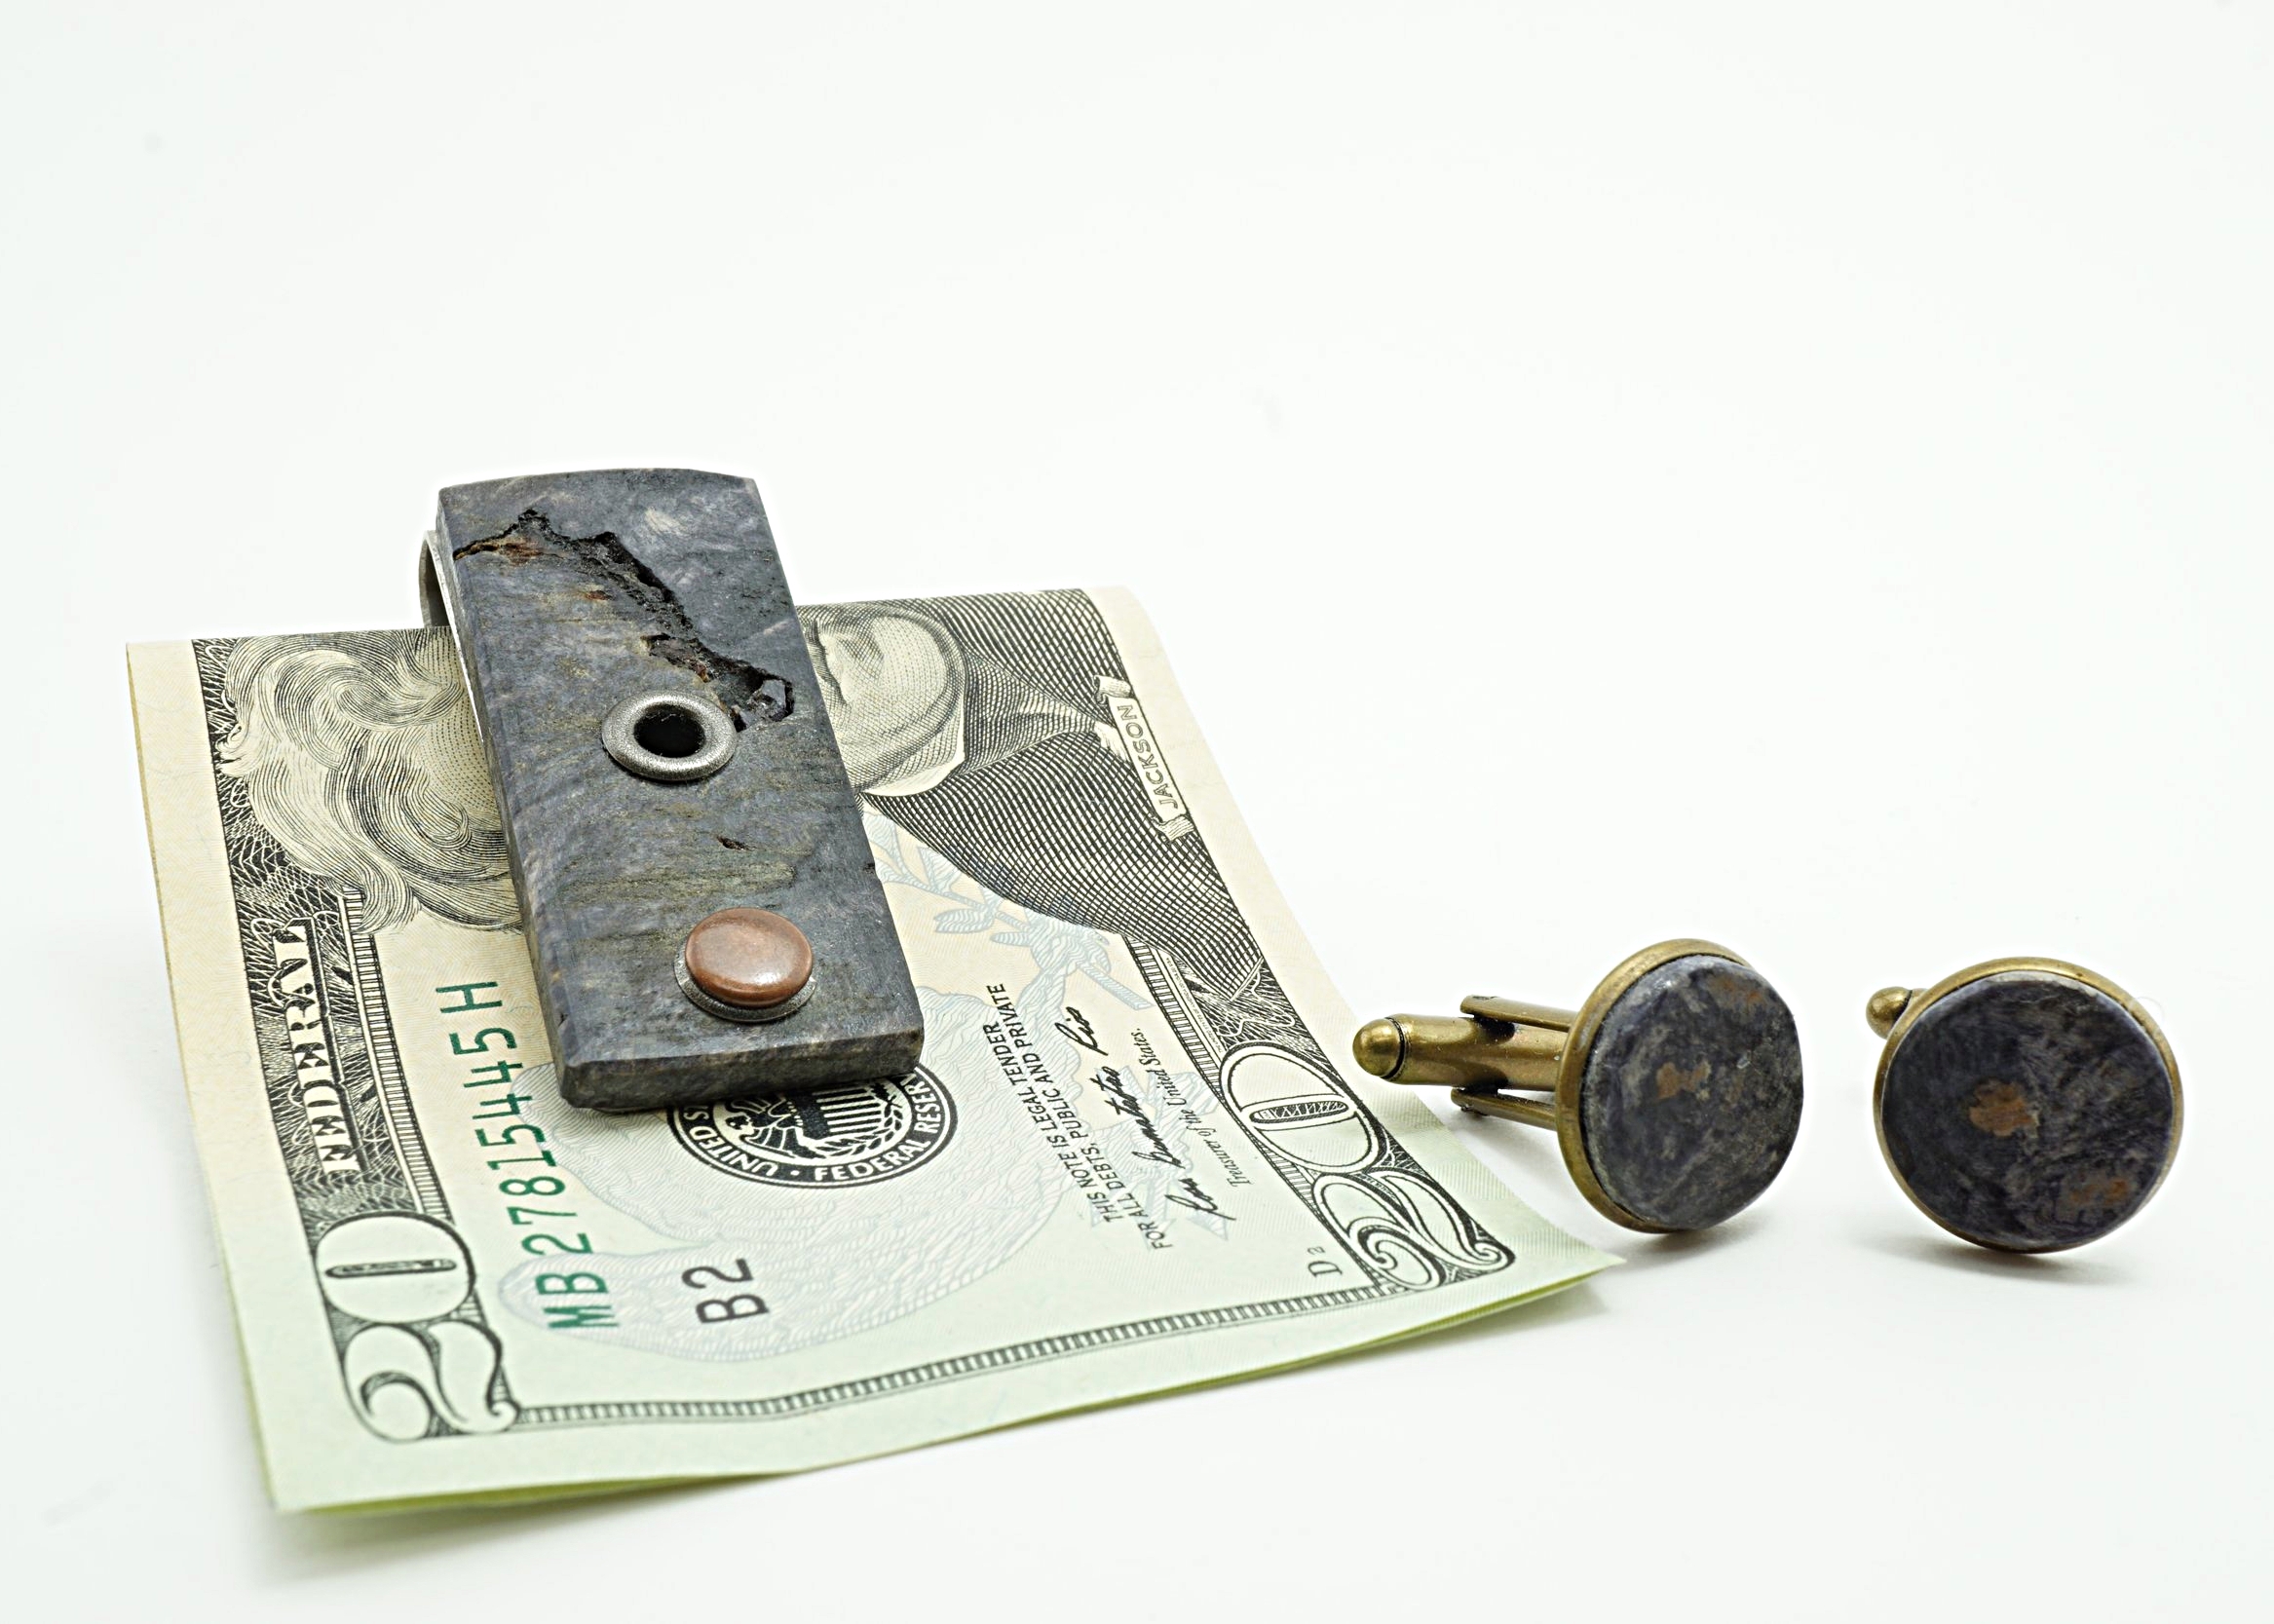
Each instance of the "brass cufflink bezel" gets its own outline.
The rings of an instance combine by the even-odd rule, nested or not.
[[[1923,990],[1883,989],[1870,1000],[1866,1015],[1875,1032],[1885,1039],[1876,1073],[1873,1099],[1874,1131],[1889,1174],[1912,1204],[1943,1229],[1967,1243],[2016,1255],[2044,1255],[2072,1249],[2102,1237],[2096,1234],[2074,1241],[2039,1246],[2015,1246],[1960,1229],[1929,1206],[1906,1179],[1889,1146],[1885,1124],[1887,1081],[1898,1048],[1930,1007],[1962,988],[1999,975],[2018,972],[2049,975],[2071,980],[2108,998],[2138,1023],[2157,1050],[2170,1082],[2173,1111],[2169,1146],[2152,1182],[2133,1211],[2144,1206],[2161,1187],[2175,1161],[2184,1120],[2183,1089],[2176,1057],[2160,1026],[2134,997],[2105,977],[2073,963],[2047,958],[2025,956],[1995,959],[1963,968]]]

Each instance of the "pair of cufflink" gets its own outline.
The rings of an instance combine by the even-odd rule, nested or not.
[[[1605,1217],[1639,1231],[1667,1232],[1712,1227],[1749,1206],[1780,1172],[1797,1137],[1803,1094],[1797,1025],[1770,983],[1736,954],[1702,940],[1675,940],[1640,951],[1609,974],[1576,1013],[1490,996],[1464,1000],[1459,1017],[1395,1015],[1360,1026],[1352,1049],[1365,1071],[1399,1083],[1450,1086],[1463,1110],[1550,1128],[1582,1193]],[[2176,1060],[2154,1020],[2124,991],[2085,968],[2049,959],[2003,959],[1966,968],[1924,991],[1888,988],[1871,997],[1866,1017],[1885,1041],[1873,1097],[1880,1148],[1897,1184],[1920,1210],[1951,1232],[1986,1248],[2028,1253],[2058,1251],[2099,1239],[2139,1212],[2161,1183],[2176,1153],[2183,1111]],[[1516,1097],[1515,1090],[1552,1094],[1552,1103]]]

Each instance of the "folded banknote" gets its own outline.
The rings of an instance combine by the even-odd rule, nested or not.
[[[805,627],[926,1017],[923,1062],[911,1076],[627,1116],[568,1108],[554,1087],[501,827],[452,643],[437,629],[137,645],[130,654],[141,761],[184,1069],[273,1495],[284,1508],[378,1507],[815,1467],[1080,1407],[1268,1370],[1472,1317],[1572,1283],[1612,1261],[1545,1225],[1486,1173],[1415,1097],[1359,1074],[1343,1053],[1351,1023],[1270,881],[1134,603],[1119,594],[1069,591],[815,608]]]

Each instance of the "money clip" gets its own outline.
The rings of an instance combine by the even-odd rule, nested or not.
[[[922,1015],[767,518],[751,480],[691,470],[622,470],[498,480],[444,489],[420,570],[425,620],[452,630],[494,780],[561,1093],[574,1106],[621,1113],[908,1075],[923,1044]]]

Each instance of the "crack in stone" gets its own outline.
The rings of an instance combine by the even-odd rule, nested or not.
[[[597,584],[583,594],[594,601],[614,601],[662,625],[662,629],[641,634],[644,651],[689,673],[713,691],[739,732],[753,721],[771,723],[786,719],[794,710],[794,691],[789,679],[707,647],[670,588],[612,532],[570,538],[556,531],[539,510],[531,508],[500,534],[471,542],[452,551],[454,561],[488,552],[517,565],[550,555],[562,558]]]

